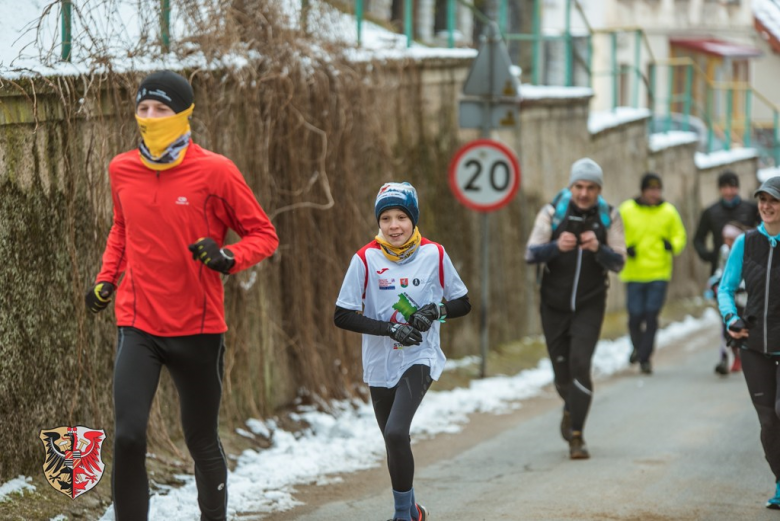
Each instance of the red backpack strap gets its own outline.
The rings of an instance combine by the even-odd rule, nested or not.
[[[375,239],[374,241],[366,245],[357,252],[357,254],[362,261],[364,265],[365,274],[364,285],[364,290],[362,296],[363,299],[365,299],[368,282],[368,265],[366,255],[367,250],[372,249],[381,249]]]
[[[421,241],[421,246],[428,244],[433,244],[438,248],[439,256],[439,270],[438,268],[439,275],[439,279],[441,287],[444,288],[445,284],[444,266],[443,261],[444,255],[444,251],[443,247],[439,244],[435,242],[429,240],[423,237]]]

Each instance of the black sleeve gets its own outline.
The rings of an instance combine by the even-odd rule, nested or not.
[[[469,313],[471,309],[471,305],[469,301],[468,295],[464,295],[464,296],[448,301],[444,304],[446,308],[447,312],[446,318],[456,318],[464,316]]]
[[[555,258],[562,253],[559,249],[557,239],[547,243],[527,247],[526,262],[530,264],[534,264],[545,263]]]
[[[702,214],[697,228],[693,242],[696,251],[701,259],[706,262],[714,263],[713,256],[716,252],[710,252],[706,246],[706,239],[710,232],[709,213],[706,209]]]
[[[606,269],[617,273],[624,267],[625,261],[624,257],[605,244],[600,244],[595,256],[596,261]]]
[[[387,336],[389,322],[382,321],[369,318],[356,311],[336,306],[334,316],[334,322],[337,327],[354,332],[378,336]]]

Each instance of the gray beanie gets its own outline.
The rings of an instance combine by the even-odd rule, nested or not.
[[[595,183],[599,186],[603,186],[603,173],[601,168],[596,162],[589,158],[582,158],[573,163],[570,174],[569,187],[578,181],[587,181]]]

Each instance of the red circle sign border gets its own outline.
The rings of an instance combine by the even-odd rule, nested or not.
[[[471,141],[458,149],[450,164],[448,173],[450,189],[461,204],[473,210],[484,212],[489,212],[497,210],[508,204],[518,191],[521,183],[521,172],[518,160],[514,152],[502,143],[492,139],[483,138]],[[482,205],[476,204],[465,197],[457,184],[456,179],[457,167],[462,157],[473,148],[481,147],[483,146],[491,147],[497,149],[507,157],[516,174],[516,181],[508,194],[501,201],[488,205]]]

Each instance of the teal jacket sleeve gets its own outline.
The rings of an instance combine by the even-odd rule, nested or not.
[[[738,319],[736,306],[734,297],[742,279],[742,272],[744,252],[744,247],[745,233],[736,239],[729,254],[718,289],[718,303],[720,312],[725,322],[725,317],[730,314],[734,315],[726,325],[729,325]]]

